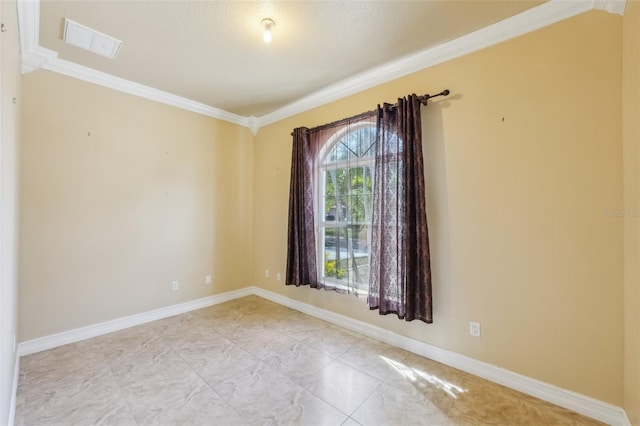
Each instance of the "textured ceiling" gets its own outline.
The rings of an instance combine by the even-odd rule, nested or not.
[[[456,38],[539,5],[544,1],[507,0],[389,1],[260,1],[68,1],[42,0],[40,4],[40,45],[59,53],[60,58],[243,116],[261,116],[327,86],[375,67]],[[62,40],[65,17],[122,40],[123,44],[117,57],[111,60],[66,44]],[[271,45],[263,43],[260,19],[271,16],[277,23]]]

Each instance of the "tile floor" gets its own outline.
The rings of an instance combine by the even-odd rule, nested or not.
[[[477,425],[481,424],[576,425],[599,424],[577,414],[430,360],[343,329],[257,297],[252,296],[24,357],[21,361],[16,413],[16,425],[232,425]]]

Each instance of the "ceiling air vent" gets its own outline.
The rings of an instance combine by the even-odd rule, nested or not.
[[[121,41],[102,33],[68,19],[65,19],[65,24],[63,40],[67,43],[90,51],[97,54],[113,59],[117,54],[122,43]]]

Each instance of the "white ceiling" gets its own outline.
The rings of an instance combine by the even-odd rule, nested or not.
[[[251,127],[255,129],[267,123],[426,67],[536,29],[594,8],[620,13],[624,10],[625,0],[542,0],[302,1],[235,1],[39,0],[18,0],[24,72],[44,68]],[[119,54],[112,60],[62,42],[65,17],[123,41]],[[261,19],[266,17],[276,20],[272,44],[262,42]]]

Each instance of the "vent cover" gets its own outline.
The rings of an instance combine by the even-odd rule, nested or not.
[[[87,50],[97,54],[103,56],[113,59],[118,53],[122,42],[117,39],[65,18],[65,24],[63,40],[67,43]]]

